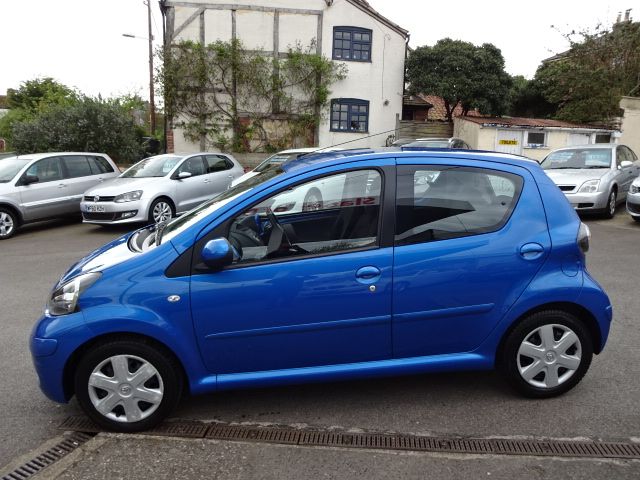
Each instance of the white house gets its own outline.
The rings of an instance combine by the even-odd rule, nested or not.
[[[370,135],[394,130],[396,115],[401,115],[404,86],[404,68],[408,36],[408,32],[378,13],[364,0],[242,0],[237,2],[228,0],[163,0],[161,4],[165,19],[165,44],[188,40],[209,44],[218,40],[229,41],[235,38],[241,40],[245,48],[273,52],[274,56],[283,53],[296,44],[309,45],[315,40],[317,53],[339,62],[344,62],[348,68],[347,78],[332,85],[331,103],[323,115],[315,137],[321,147],[351,142],[344,147],[370,147],[383,145],[388,134],[365,138]],[[174,151],[197,151],[201,146],[186,141],[178,129],[169,133],[169,147],[172,133]]]
[[[464,140],[474,149],[503,152],[521,155],[537,160],[543,160],[552,150],[568,146],[598,143],[615,143],[619,135],[618,131],[604,127],[547,119],[508,117],[498,118],[474,116],[467,116],[454,118],[454,135]]]

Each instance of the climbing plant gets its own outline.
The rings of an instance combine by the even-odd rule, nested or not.
[[[327,105],[332,84],[346,77],[347,67],[315,53],[315,42],[305,48],[300,44],[290,47],[284,55],[274,59],[272,52],[246,49],[238,39],[227,42],[218,41],[207,45],[190,41],[184,41],[161,49],[157,54],[162,58],[156,77],[164,95],[166,112],[175,127],[181,128],[187,140],[234,151],[244,151],[262,149],[277,149],[303,132],[314,128],[321,120],[323,109]],[[268,134],[267,122],[275,120],[287,123],[287,131],[274,139]]]

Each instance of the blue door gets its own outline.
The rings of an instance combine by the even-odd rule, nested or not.
[[[231,267],[217,273],[200,273],[192,276],[191,299],[195,330],[207,369],[218,374],[262,371],[348,363],[391,358],[391,307],[393,247],[380,244],[381,186],[382,172],[373,169],[356,171],[325,177],[322,182],[307,182],[269,198],[237,215],[225,235],[240,253]]]
[[[411,357],[472,351],[482,342],[530,282],[542,265],[551,247],[543,206],[533,178],[523,169],[505,166],[503,171],[482,168],[481,163],[469,161],[459,165],[412,165],[409,159],[405,165],[398,165],[394,264],[393,325],[393,357]]]

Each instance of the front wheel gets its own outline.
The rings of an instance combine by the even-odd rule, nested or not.
[[[18,226],[18,221],[16,215],[11,210],[4,208],[0,208],[0,240],[11,238],[15,233]]]
[[[182,380],[180,368],[169,355],[146,343],[132,340],[107,342],[89,350],[81,359],[75,372],[75,392],[80,405],[87,415],[98,425],[109,430],[123,432],[135,432],[151,428],[164,419],[176,407],[182,392]]]
[[[617,195],[615,190],[612,190],[609,195],[607,205],[604,211],[604,217],[609,219],[614,218],[617,204]]]
[[[168,221],[175,216],[175,211],[172,203],[168,200],[164,198],[159,198],[154,201],[149,208],[149,212],[148,219],[156,224]]]
[[[501,367],[509,383],[518,391],[527,397],[543,398],[561,395],[575,386],[584,376],[590,365],[593,353],[592,342],[587,327],[574,316],[564,311],[541,311],[523,320],[506,338]]]

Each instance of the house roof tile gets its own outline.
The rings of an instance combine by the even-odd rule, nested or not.
[[[560,120],[517,117],[494,117],[472,116],[462,116],[461,118],[465,120],[485,126],[504,127],[515,127],[554,128],[568,128],[606,130],[614,130],[609,127],[602,125],[569,122]]]

